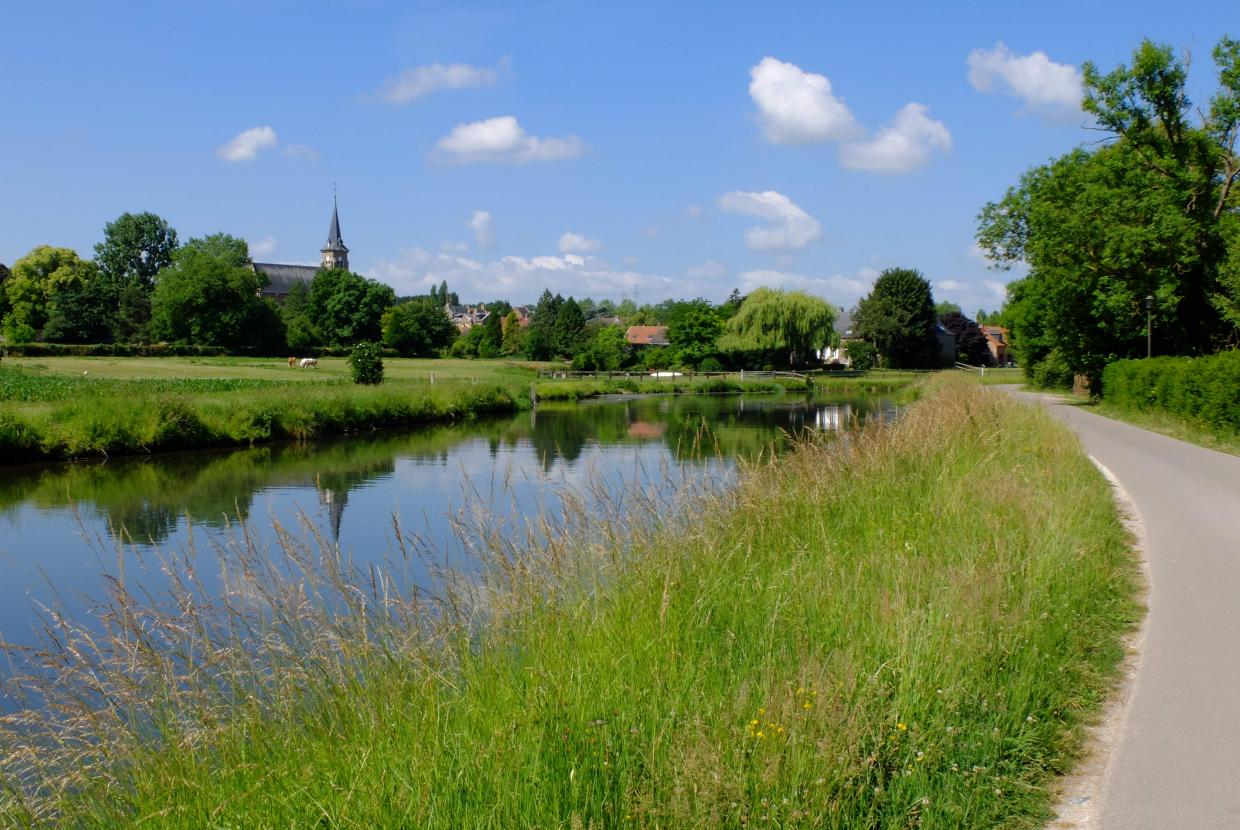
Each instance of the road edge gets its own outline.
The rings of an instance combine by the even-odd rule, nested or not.
[[[1047,826],[1051,830],[1097,830],[1112,769],[1112,761],[1129,719],[1136,678],[1143,656],[1149,617],[1148,612],[1143,614],[1136,628],[1124,638],[1125,654],[1121,663],[1120,676],[1103,711],[1085,730],[1086,742],[1081,757],[1072,772],[1060,779],[1056,788],[1058,792],[1054,809],[1055,816]],[[1115,474],[1090,453],[1088,458],[1110,484],[1121,520],[1132,540],[1132,549],[1142,576],[1141,592],[1138,598],[1144,605],[1151,587],[1147,529],[1135,502]]]

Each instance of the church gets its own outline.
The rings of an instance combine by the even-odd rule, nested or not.
[[[338,268],[347,270],[349,268],[348,257],[349,249],[345,246],[341,237],[338,210],[335,198],[333,198],[333,212],[326,245],[321,249],[321,261],[319,266],[251,262],[252,269],[258,274],[266,278],[266,284],[261,290],[261,296],[270,298],[282,303],[294,284],[300,282],[308,287],[318,270]]]

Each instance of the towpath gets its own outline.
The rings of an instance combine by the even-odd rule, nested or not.
[[[1135,504],[1145,528],[1150,579],[1149,614],[1130,704],[1104,771],[1092,824],[1107,830],[1240,828],[1240,458],[1209,450],[1103,417],[1045,395],[1027,395],[1041,402],[1079,434],[1087,451],[1113,473]]]

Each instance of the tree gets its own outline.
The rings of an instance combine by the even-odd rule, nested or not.
[[[715,308],[705,299],[699,299],[679,304],[673,312],[668,325],[667,337],[670,345],[676,350],[682,363],[695,366],[718,351],[717,341],[723,329],[723,322]]]
[[[82,259],[71,249],[39,246],[23,257],[14,262],[11,273],[4,283],[9,309],[4,319],[5,336],[11,342],[27,342],[34,339],[47,323],[52,299],[62,287],[98,279],[98,270],[94,263]]]
[[[75,343],[99,343],[111,341],[112,333],[109,323],[112,316],[114,296],[111,285],[103,276],[97,273],[87,278],[63,282],[55,288],[48,306],[48,315],[43,338],[50,342]]]
[[[160,272],[152,298],[151,334],[154,338],[173,342],[202,345],[241,346],[268,339],[270,333],[256,329],[257,325],[270,326],[272,322],[258,296],[259,276],[244,264],[249,258],[245,241],[223,234],[217,234],[200,239],[192,239],[173,255],[173,264]]]
[[[326,343],[346,345],[365,340],[376,341],[382,338],[382,313],[395,302],[395,293],[391,287],[343,269],[325,269],[317,272],[310,285],[310,305],[314,325]]]
[[[1027,367],[1055,351],[1073,372],[1084,373],[1097,385],[1106,362],[1145,353],[1145,296],[1154,296],[1154,327],[1158,352],[1190,354],[1210,351],[1236,341],[1240,320],[1228,318],[1227,309],[1240,301],[1240,285],[1228,284],[1226,263],[1238,232],[1236,180],[1240,170],[1235,144],[1240,121],[1240,44],[1225,37],[1214,51],[1220,86],[1197,121],[1186,92],[1187,70],[1168,47],[1145,41],[1134,51],[1131,63],[1104,74],[1088,62],[1083,69],[1086,92],[1083,106],[1112,137],[1109,144],[1092,151],[1078,150],[1028,172],[999,202],[987,204],[979,216],[979,242],[1001,269],[1023,260],[1030,266],[1028,277],[1009,287],[1009,302],[1003,312]]]
[[[872,342],[888,366],[896,368],[928,367],[934,364],[938,349],[935,326],[934,302],[929,282],[916,269],[888,268],[881,273],[869,295],[861,300],[853,317],[854,329],[861,338]]]
[[[973,366],[984,366],[993,365],[993,356],[989,348],[986,336],[977,322],[964,316],[958,309],[939,315],[939,323],[956,337],[957,360]]]
[[[515,310],[510,310],[503,320],[503,336],[501,344],[501,352],[505,355],[511,356],[522,352],[524,343],[525,328],[521,326],[519,316]]]
[[[577,352],[572,361],[573,369],[585,371],[611,371],[621,367],[628,356],[628,346],[623,328],[619,326],[598,326]]]
[[[553,296],[548,289],[545,289],[533,311],[525,340],[525,353],[528,358],[535,360],[546,360],[554,356],[555,346],[554,332],[560,308],[563,304],[563,298],[558,295]]]
[[[562,303],[558,311],[552,333],[552,340],[555,352],[558,356],[571,357],[580,346],[585,333],[585,317],[576,301],[571,297]]]
[[[9,304],[6,291],[6,284],[11,274],[10,269],[2,263],[0,263],[0,320],[3,320],[9,309]]]
[[[150,318],[150,299],[156,276],[162,270],[170,266],[177,247],[177,233],[165,220],[151,212],[137,214],[125,213],[104,227],[104,240],[95,245],[95,259],[112,292],[111,307],[108,313],[114,338],[120,341],[129,341],[141,336]]]
[[[457,333],[442,305],[433,300],[416,299],[388,308],[382,315],[383,344],[407,357],[434,357],[441,350],[451,345]]]
[[[835,308],[823,300],[800,291],[787,292],[768,288],[758,288],[747,296],[736,315],[727,322],[724,333],[719,342],[720,347],[731,351],[750,352],[766,352],[780,357],[786,364],[794,367],[805,364],[815,352],[829,345],[834,337]]]
[[[356,384],[378,385],[383,382],[384,367],[379,347],[374,342],[362,341],[353,346],[349,359],[352,378]]]
[[[305,282],[298,280],[292,283],[280,309],[280,315],[285,328],[288,346],[295,351],[303,351],[321,344],[322,338],[315,324],[311,304],[309,287]]]
[[[942,301],[935,303],[934,309],[936,316],[941,319],[945,316],[952,313],[961,314],[962,310],[958,304],[948,301]]]
[[[511,309],[508,303],[500,301],[488,305],[488,314],[481,327],[482,331],[478,345],[478,357],[489,359],[498,357],[502,352],[503,328],[503,318]]]

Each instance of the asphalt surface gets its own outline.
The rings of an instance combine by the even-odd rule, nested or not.
[[[1095,815],[1103,830],[1194,830],[1198,828],[1240,828],[1240,458],[1202,448],[1091,413],[1048,396],[1027,396],[1038,399],[1079,434],[1088,453],[1112,472],[1135,504],[1146,531],[1150,585],[1145,636],[1126,719],[1105,768]]]

